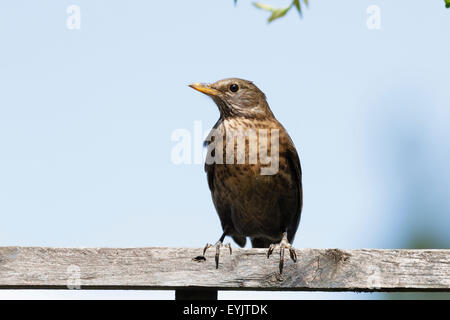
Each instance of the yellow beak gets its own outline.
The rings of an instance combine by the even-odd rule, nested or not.
[[[210,96],[216,96],[221,93],[219,92],[221,91],[212,88],[207,84],[197,83],[193,83],[195,84],[190,84],[189,86],[194,89]]]

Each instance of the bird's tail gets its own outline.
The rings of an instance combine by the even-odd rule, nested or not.
[[[246,243],[246,237],[244,236],[238,236],[234,235],[233,237],[232,235],[232,238],[240,247],[244,247]]]
[[[270,239],[264,238],[251,238],[252,247],[255,248],[268,248],[272,242]]]

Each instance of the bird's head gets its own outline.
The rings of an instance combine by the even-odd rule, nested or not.
[[[236,116],[248,118],[260,118],[258,119],[274,117],[269,107],[264,94],[261,90],[250,81],[236,78],[227,78],[211,84],[197,83],[189,85],[190,87],[203,93],[211,97],[217,105],[222,117],[231,117]]]

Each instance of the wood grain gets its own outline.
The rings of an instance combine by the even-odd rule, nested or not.
[[[286,257],[283,275],[279,276],[276,252],[267,260],[265,249],[234,249],[231,256],[227,250],[222,251],[219,269],[215,269],[213,249],[206,254],[207,261],[197,262],[191,259],[201,253],[203,249],[187,248],[58,248],[36,247],[0,247],[0,289],[64,289],[71,288],[92,289],[166,289],[207,288],[225,290],[363,291],[450,291],[450,250],[364,249],[351,250],[329,249],[305,249],[297,250],[298,261],[294,263]]]

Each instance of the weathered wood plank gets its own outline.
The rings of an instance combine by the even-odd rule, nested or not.
[[[191,259],[200,254],[202,250],[189,248],[68,248],[23,247],[0,247],[0,288],[35,289],[39,288],[64,289],[81,285],[81,289],[169,289],[212,288],[222,290],[300,290],[331,291],[450,291],[450,250],[413,250],[399,249],[391,250],[369,249],[348,250],[330,249],[305,249],[297,250],[298,262],[294,263],[286,258],[283,276],[279,276],[277,260],[279,256],[275,254],[266,259],[266,249],[234,249],[232,255],[223,249],[219,270],[215,269],[214,252],[208,252],[204,262],[196,262]]]

